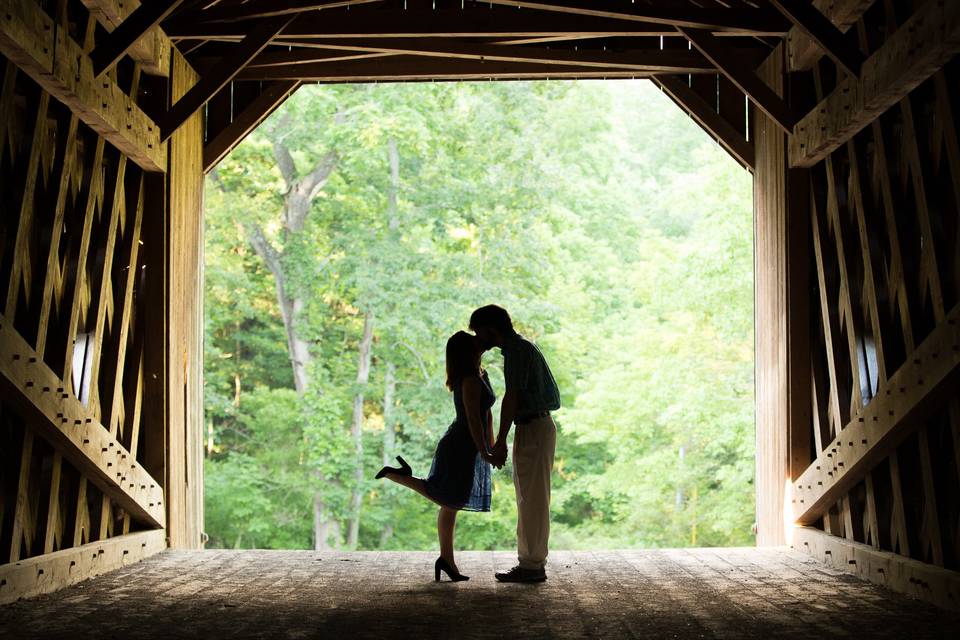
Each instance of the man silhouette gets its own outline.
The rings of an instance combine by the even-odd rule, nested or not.
[[[546,580],[545,566],[548,550],[550,519],[550,482],[556,443],[556,427],[549,412],[560,408],[559,393],[553,376],[540,350],[531,342],[516,332],[506,310],[496,305],[487,305],[474,311],[470,319],[470,329],[474,331],[483,351],[499,346],[504,359],[505,392],[502,401],[499,432],[492,453],[492,462],[498,469],[504,465],[507,453],[506,439],[513,423],[517,425],[513,448],[513,473],[518,513],[517,535],[518,545],[518,565],[508,571],[494,574],[497,580],[503,582],[540,582]]]

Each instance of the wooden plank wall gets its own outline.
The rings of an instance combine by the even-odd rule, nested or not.
[[[200,244],[202,116],[198,115],[166,145],[155,144],[153,117],[197,79],[184,60],[144,66],[129,56],[93,84],[88,53],[95,45],[98,17],[74,0],[38,4],[16,0],[0,33],[0,336],[0,602],[46,592],[172,546],[196,547],[201,544],[202,502],[200,334]],[[60,51],[73,51],[77,70],[67,85],[57,82],[33,56],[35,43],[55,32]],[[35,33],[30,29],[44,24],[54,27]],[[177,172],[157,171],[175,165]]]
[[[203,518],[202,434],[202,263],[203,121],[201,112],[197,112],[170,139],[168,234],[169,267],[168,344],[168,394],[167,480],[170,514],[169,531],[171,548],[200,547]],[[176,100],[195,84],[198,77],[178,51],[174,50],[171,68],[172,101]]]

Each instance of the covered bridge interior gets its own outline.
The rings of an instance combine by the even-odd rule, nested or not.
[[[420,625],[405,629],[448,634],[458,618],[453,591],[429,591],[399,555],[359,561],[348,554],[202,552],[202,188],[205,174],[301,84],[375,81],[649,78],[755,177],[757,549],[555,554],[553,626],[537,626],[521,591],[497,592],[492,577],[477,587],[495,598],[473,613],[521,623],[529,634],[798,635],[861,631],[873,623],[879,636],[909,628],[922,636],[956,628],[960,608],[960,2],[950,0],[3,0],[0,13],[0,629],[68,631],[69,625],[109,623],[91,613],[113,604],[130,611],[124,636],[149,636],[152,607],[168,607],[232,585],[235,631],[254,634],[268,619],[250,612],[289,601],[296,585],[312,599],[287,611],[346,628],[389,614],[391,603],[413,596]],[[364,598],[358,586],[375,575],[388,599]],[[466,555],[484,573],[510,554]],[[73,584],[124,566],[122,570],[76,587]]]

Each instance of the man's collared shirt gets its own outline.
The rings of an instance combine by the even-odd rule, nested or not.
[[[504,374],[506,389],[514,391],[517,396],[516,418],[540,412],[560,409],[560,396],[555,380],[541,352],[537,346],[516,332],[513,336],[506,338],[501,350],[504,360]]]

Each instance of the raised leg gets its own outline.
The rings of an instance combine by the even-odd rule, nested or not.
[[[425,486],[425,480],[411,476],[403,476],[388,472],[384,477],[395,482],[411,489],[439,506],[443,507],[443,505],[430,496],[427,492]]]

